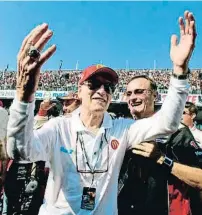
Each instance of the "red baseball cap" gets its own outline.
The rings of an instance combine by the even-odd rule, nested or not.
[[[81,77],[79,81],[79,84],[81,84],[85,81],[87,80],[92,76],[99,73],[104,73],[108,76],[106,77],[109,78],[112,82],[112,83],[116,85],[118,82],[118,76],[116,72],[112,69],[101,64],[96,64],[98,65],[94,65],[90,66],[83,70],[82,75],[81,73]]]

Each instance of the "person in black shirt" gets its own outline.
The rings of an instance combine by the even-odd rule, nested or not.
[[[119,179],[118,211],[119,215],[126,214],[144,215],[148,214],[163,215],[168,215],[169,210],[169,206],[168,202],[172,200],[172,196],[168,197],[168,178],[171,182],[176,177],[182,181],[189,185],[189,193],[184,194],[183,199],[189,199],[193,192],[195,197],[198,195],[195,191],[202,188],[202,170],[200,169],[202,166],[202,161],[201,150],[194,139],[188,127],[184,125],[181,125],[178,131],[174,134],[170,136],[161,138],[152,143],[143,143],[136,145],[134,149],[126,153],[120,174]],[[127,100],[131,114],[136,120],[148,117],[154,115],[154,105],[157,94],[157,88],[155,82],[147,76],[136,76],[128,83],[126,94]],[[192,204],[198,206],[196,199],[196,197]],[[175,204],[175,208],[177,211],[177,204]],[[194,215],[198,213],[196,211]]]

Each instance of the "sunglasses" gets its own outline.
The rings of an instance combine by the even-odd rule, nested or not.
[[[183,115],[191,115],[191,114],[184,111],[183,110]]]
[[[131,96],[132,93],[136,94],[134,95],[138,95],[147,94],[153,92],[152,90],[148,89],[136,89],[133,91],[127,91],[126,94],[127,97]]]
[[[87,81],[83,83],[84,85],[88,86],[89,89],[95,91],[93,90],[97,90],[102,86],[104,86],[104,91],[105,89],[106,93],[111,94],[113,94],[116,88],[116,86],[114,84],[110,83],[102,83],[98,81],[93,81],[95,82],[91,81]]]

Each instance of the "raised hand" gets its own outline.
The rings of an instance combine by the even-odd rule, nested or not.
[[[50,109],[56,105],[56,103],[52,103],[51,100],[51,99],[45,99],[45,101],[44,99],[42,103],[41,101],[40,108],[41,110],[46,111],[50,110]]]
[[[195,46],[196,32],[195,21],[194,17],[192,13],[188,11],[186,11],[184,12],[184,16],[185,24],[182,17],[179,17],[179,22],[180,36],[179,43],[176,35],[172,35],[171,40],[170,56],[174,66],[174,71],[175,69],[175,67],[183,68],[184,71],[181,73],[186,72],[189,60],[193,51]]]
[[[25,38],[23,42],[17,57],[17,97],[19,101],[30,102],[34,99],[34,94],[37,89],[39,80],[41,66],[50,58],[55,51],[57,46],[53,45],[47,49],[41,54],[40,53],[43,49],[46,44],[50,39],[52,37],[53,33],[52,31],[48,29],[48,25],[44,23],[44,24],[38,26],[31,31]]]

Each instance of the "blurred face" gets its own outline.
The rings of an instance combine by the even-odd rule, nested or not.
[[[150,81],[144,78],[138,78],[133,80],[128,84],[126,93],[126,97],[129,109],[133,118],[135,118],[139,119],[151,116],[154,112],[154,103],[156,96],[156,92],[152,91],[150,85]]]
[[[192,126],[193,124],[193,119],[195,118],[195,114],[190,113],[189,109],[187,108],[185,108],[183,112],[182,118],[181,122],[188,126]]]
[[[90,79],[89,80],[84,82],[79,88],[79,97],[82,101],[82,107],[92,112],[102,112],[104,113],[108,108],[111,101],[112,95],[113,92],[115,87],[114,86],[110,81],[101,75],[97,74],[98,75],[95,75]]]

